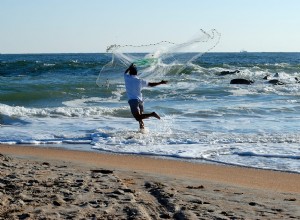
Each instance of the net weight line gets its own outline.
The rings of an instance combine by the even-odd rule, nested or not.
[[[112,52],[120,48],[125,47],[136,47],[134,48],[144,47],[155,46],[160,44],[165,43],[176,45],[176,43],[168,41],[159,41],[161,42],[150,44],[134,45],[126,44],[128,45],[120,45],[114,44],[107,47],[106,51],[107,53]]]

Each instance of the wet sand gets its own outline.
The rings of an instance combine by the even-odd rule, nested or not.
[[[291,173],[270,171],[219,165],[203,164],[138,156],[103,154],[95,152],[83,152],[41,147],[15,146],[0,145],[0,219],[287,219],[291,218],[300,219],[300,175]]]

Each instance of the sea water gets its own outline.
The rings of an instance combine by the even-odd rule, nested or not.
[[[140,133],[137,122],[132,117],[127,100],[123,78],[124,68],[112,73],[120,81],[107,87],[98,87],[95,82],[101,69],[111,58],[111,54],[50,54],[0,55],[0,144],[28,144],[51,147],[59,147],[92,151],[158,156],[195,161],[206,161],[227,164],[300,173],[300,85],[294,77],[300,78],[300,53],[207,53],[186,67],[182,72],[171,71],[161,76],[161,79],[169,80],[169,84],[143,90],[145,112],[156,111],[161,117],[161,121],[154,118],[144,120],[148,133]],[[234,78],[242,78],[256,81],[251,85],[231,85],[230,80]],[[272,85],[262,78],[269,74],[271,79],[277,79],[285,83],[284,85]],[[241,72],[222,76],[218,74],[222,71],[232,71],[237,69]]]

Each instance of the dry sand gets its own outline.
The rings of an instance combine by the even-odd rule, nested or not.
[[[300,175],[291,173],[270,171],[219,165],[201,164],[170,160],[156,159],[137,156],[131,156],[75,151],[41,147],[15,146],[0,145],[0,219],[291,219],[300,219]]]

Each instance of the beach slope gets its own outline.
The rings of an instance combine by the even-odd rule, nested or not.
[[[41,147],[15,146],[0,145],[0,219],[275,219],[300,218],[300,175],[296,174],[236,167],[217,165],[192,163],[180,161],[158,159],[136,156],[105,154],[94,152],[83,152]]]

